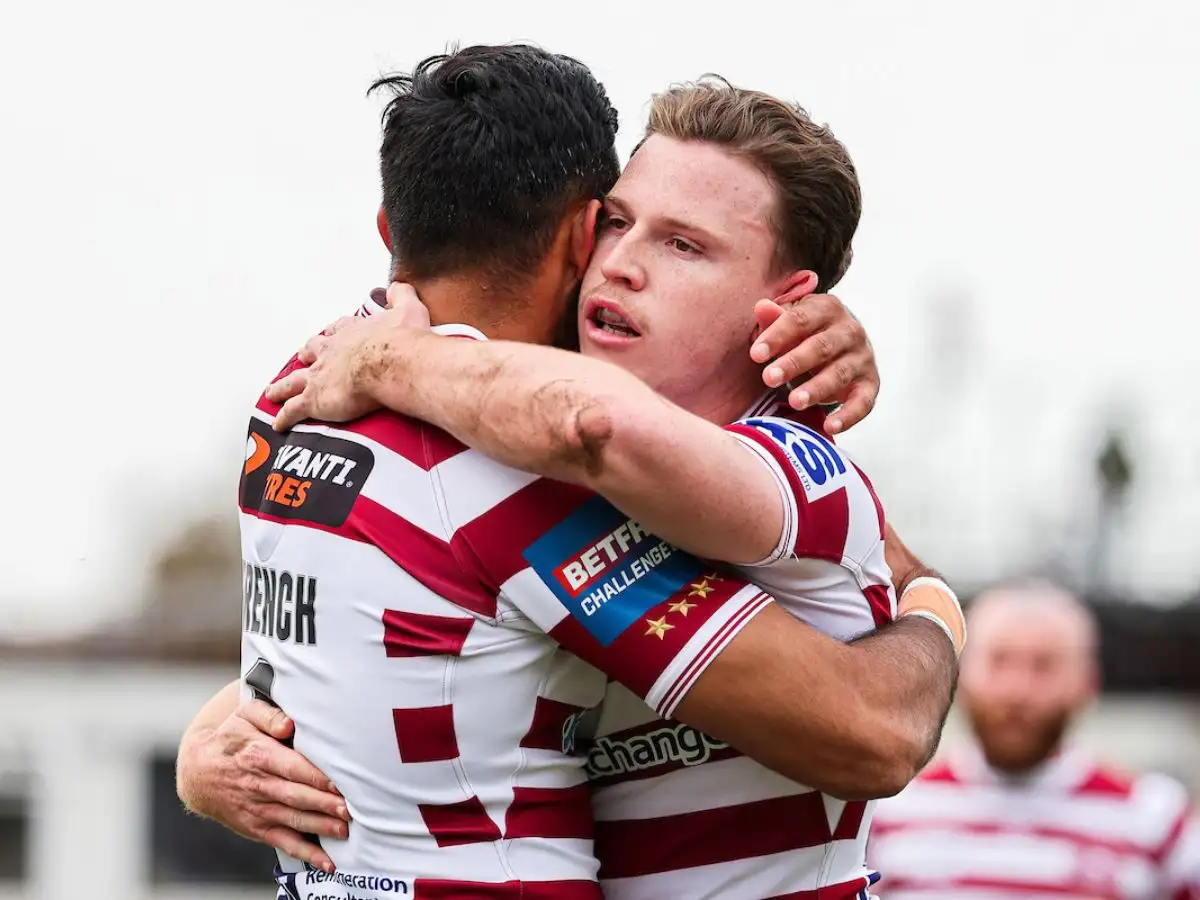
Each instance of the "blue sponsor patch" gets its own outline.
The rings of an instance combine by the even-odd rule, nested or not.
[[[605,500],[597,496],[585,504],[526,549],[524,558],[576,619],[604,646],[608,646],[646,612],[671,597],[703,571],[701,561],[647,532]]]
[[[810,500],[814,500],[844,486],[847,479],[847,466],[839,450],[823,435],[799,423],[779,418],[751,418],[740,420],[739,424],[751,427],[770,436],[782,450],[799,476],[802,485]]]

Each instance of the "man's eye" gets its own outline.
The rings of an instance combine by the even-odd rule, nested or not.
[[[621,230],[625,230],[628,226],[628,222],[619,216],[613,215],[605,215],[601,222],[601,227],[606,229]]]
[[[699,248],[685,240],[680,238],[673,238],[670,243],[672,247],[680,252],[690,254],[695,254],[699,253]]]

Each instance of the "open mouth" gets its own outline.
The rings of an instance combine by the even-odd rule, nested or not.
[[[640,333],[629,324],[620,313],[613,309],[599,305],[591,314],[589,318],[593,325],[600,330],[616,336],[630,338],[640,337]]]

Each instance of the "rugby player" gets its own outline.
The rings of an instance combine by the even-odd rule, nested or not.
[[[355,829],[325,848],[353,887],[412,880],[416,896],[592,896],[594,888],[581,760],[569,754],[579,714],[599,700],[604,675],[555,649],[552,640],[617,680],[664,716],[674,713],[791,776],[850,795],[894,792],[923,761],[933,744],[949,698],[953,651],[939,624],[911,619],[849,648],[802,626],[730,571],[717,572],[659,541],[588,493],[504,469],[420,423],[377,413],[346,426],[306,425],[279,439],[263,426],[279,408],[264,398],[252,426],[242,493],[246,561],[246,681],[257,696],[278,702],[295,721],[296,747],[330,773],[354,809]],[[421,66],[414,79],[400,83],[384,129],[385,208],[396,265],[454,333],[548,341],[590,253],[597,205],[577,181],[600,170],[576,109],[564,130],[560,98],[594,100],[598,87],[580,86],[581,67],[525,48],[475,49]],[[574,584],[577,566],[592,567],[595,555],[572,558],[584,539],[629,553],[614,574],[591,573],[588,598],[606,598],[592,613],[551,585],[554,576]],[[331,886],[284,855],[281,889],[304,896]],[[509,231],[504,247],[478,221],[480,211],[534,227]],[[462,124],[495,126],[498,111],[506,140],[485,143]],[[780,443],[779,460],[757,457],[777,481],[792,449]],[[379,711],[391,704],[392,751],[386,754]],[[427,172],[452,158],[456,183]],[[552,164],[523,178],[535,150]],[[448,136],[469,139],[452,155],[437,143]],[[181,750],[181,792],[186,794],[188,754]],[[552,189],[539,212],[527,195]]]
[[[1091,612],[1075,597],[1054,586],[1037,582],[1004,586],[981,595],[969,610],[971,646],[963,657],[960,698],[975,741],[929,766],[900,796],[882,803],[870,847],[871,860],[882,869],[888,900],[1081,897],[1115,900],[1195,900],[1200,897],[1200,825],[1181,785],[1162,774],[1135,775],[1116,770],[1070,740],[1071,726],[1095,696],[1099,682],[1097,631]]]
[[[444,428],[464,442],[508,464],[596,490],[664,538],[707,557],[748,565],[743,573],[771,591],[793,614],[843,640],[890,620],[892,609],[883,555],[882,512],[869,484],[851,461],[821,438],[823,414],[780,415],[780,401],[763,387],[758,366],[748,356],[755,298],[802,259],[813,265],[786,278],[787,285],[836,282],[849,262],[850,239],[858,220],[858,184],[844,148],[826,131],[776,99],[714,81],[675,89],[653,98],[647,135],[605,202],[595,253],[584,277],[578,314],[583,356],[531,345],[447,340],[405,327],[416,295],[393,286],[394,328],[371,316],[308,369],[291,374],[268,389],[269,398],[280,400],[307,386],[276,419],[284,429],[302,417],[344,418],[372,400]],[[706,896],[758,898],[821,889],[830,895],[854,896],[873,875],[862,870],[871,807],[839,802],[783,778],[686,726],[662,720],[618,684],[607,694],[589,759],[602,883],[607,897]],[[664,403],[650,385],[681,404]]]

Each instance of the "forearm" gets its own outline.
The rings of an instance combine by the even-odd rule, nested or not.
[[[949,704],[955,666],[952,646],[937,626],[923,619],[907,618],[853,644],[843,644],[797,621],[774,605],[755,617],[702,675],[675,712],[680,719],[736,747],[750,757],[792,779],[843,799],[873,799],[894,794],[904,787],[929,758]]]
[[[896,736],[904,759],[914,775],[929,762],[937,748],[956,688],[958,669],[954,648],[944,632],[930,621],[910,615],[852,641],[858,667],[856,682],[861,688],[868,722],[887,723]]]
[[[596,463],[595,452],[580,440],[579,421],[597,401],[599,393],[628,392],[657,396],[634,377],[608,364],[552,348],[503,341],[477,342],[406,330],[393,330],[368,343],[355,374],[356,385],[383,406],[434,424],[468,445],[509,466],[564,481],[583,484]]]
[[[804,782],[844,799],[875,799],[897,793],[920,771],[934,753],[950,706],[956,674],[956,662],[952,646],[936,624],[910,616],[841,647],[823,680],[825,691],[819,698],[793,696],[789,714],[799,739],[790,743],[793,752],[801,754],[806,772]]]
[[[191,809],[197,809],[201,804],[201,799],[197,794],[197,785],[190,776],[193,753],[204,739],[209,736],[236,710],[240,697],[240,680],[235,680],[224,687],[203,706],[186,729],[180,743],[176,765],[177,783],[177,792],[181,800]]]
[[[399,330],[366,350],[357,385],[385,407],[431,422],[471,447],[507,465],[587,487],[599,493],[649,531],[699,556],[736,563],[758,562],[775,548],[783,528],[783,504],[776,481],[760,460],[723,429],[672,404],[624,370],[580,355],[550,348],[506,342],[475,342]]]

